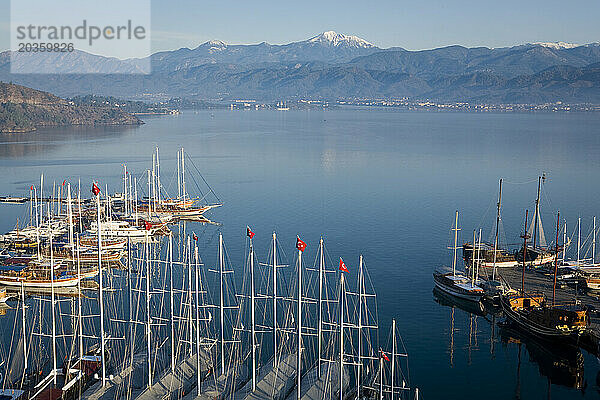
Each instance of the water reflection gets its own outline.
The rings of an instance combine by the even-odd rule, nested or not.
[[[63,127],[43,128],[36,131],[24,133],[6,134],[0,135],[0,158],[12,159],[25,157],[41,153],[46,153],[59,147],[65,142],[71,142],[75,140],[84,141],[101,140],[109,138],[118,140],[124,135],[135,130],[139,127],[127,126],[101,126],[97,127],[89,126],[73,126],[71,127]]]
[[[529,359],[537,365],[541,376],[547,377],[549,384],[554,384],[576,389],[584,390],[587,385],[584,375],[584,356],[578,347],[568,344],[555,341],[550,342],[530,335],[522,331],[508,323],[499,323],[501,341],[504,345],[515,344],[519,345],[519,353],[521,352],[521,346],[524,346],[529,355]],[[517,372],[520,370],[521,357],[519,354]]]

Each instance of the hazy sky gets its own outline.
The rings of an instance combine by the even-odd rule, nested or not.
[[[455,44],[474,46],[498,47],[528,42],[549,41],[562,41],[580,43],[600,41],[600,0],[564,1],[511,0],[495,1],[448,0],[408,1],[398,0],[360,1],[348,0],[343,2],[306,0],[302,1],[209,1],[195,0],[167,1],[152,1],[152,51],[196,46],[206,40],[217,39],[230,43],[256,43],[264,41],[274,44],[303,40],[327,30],[356,35],[381,47],[399,46],[409,49],[423,49]],[[9,0],[0,0],[0,50],[9,48]]]

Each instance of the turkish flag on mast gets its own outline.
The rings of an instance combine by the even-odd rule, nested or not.
[[[249,226],[247,226],[247,235],[251,240],[254,237],[255,233],[253,232]]]
[[[390,360],[387,355],[382,351],[384,350],[380,350],[381,353],[381,357],[385,360],[389,362]]]
[[[93,185],[91,190],[93,194],[97,196],[100,192],[100,190],[96,183],[97,182],[93,182]]]
[[[296,247],[299,251],[303,252],[306,248],[307,247],[306,243],[302,241],[299,237],[298,235],[297,237]]]
[[[193,240],[198,241],[198,239],[197,235],[193,232]]]
[[[341,257],[340,256],[339,265],[339,270],[343,272],[349,272],[349,271],[346,266]]]
[[[146,221],[145,222],[145,229],[147,230],[151,230],[152,226],[152,224],[150,222]]]

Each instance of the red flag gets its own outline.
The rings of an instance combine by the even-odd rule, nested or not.
[[[34,186],[32,185],[31,184],[30,190],[34,190]]]
[[[255,233],[253,232],[249,226],[247,226],[247,235],[251,240],[254,237]]]
[[[66,183],[66,179],[65,179],[62,184],[63,187]]]
[[[151,230],[152,226],[152,224],[150,222],[146,221],[145,222],[145,229],[147,230]]]
[[[97,196],[100,192],[100,190],[96,183],[97,182],[93,182],[93,185],[91,190],[93,194]]]
[[[349,271],[346,266],[341,257],[340,256],[339,265],[339,270],[343,272],[349,272]]]
[[[299,251],[303,252],[306,248],[307,247],[306,243],[302,241],[299,237],[298,235],[297,237],[296,247]]]
[[[198,241],[198,239],[197,235],[193,232],[193,240]]]
[[[381,350],[380,349],[381,355],[381,357],[385,360],[389,362],[390,360],[386,354]]]

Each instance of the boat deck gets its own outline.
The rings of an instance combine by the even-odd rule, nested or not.
[[[256,386],[256,390],[252,393],[252,381],[248,382],[239,390],[234,393],[232,398],[236,400],[254,400],[265,399],[282,400],[286,398],[294,386],[296,373],[296,354],[289,354],[281,357],[276,367],[273,367],[273,360],[262,367],[257,380]]]

